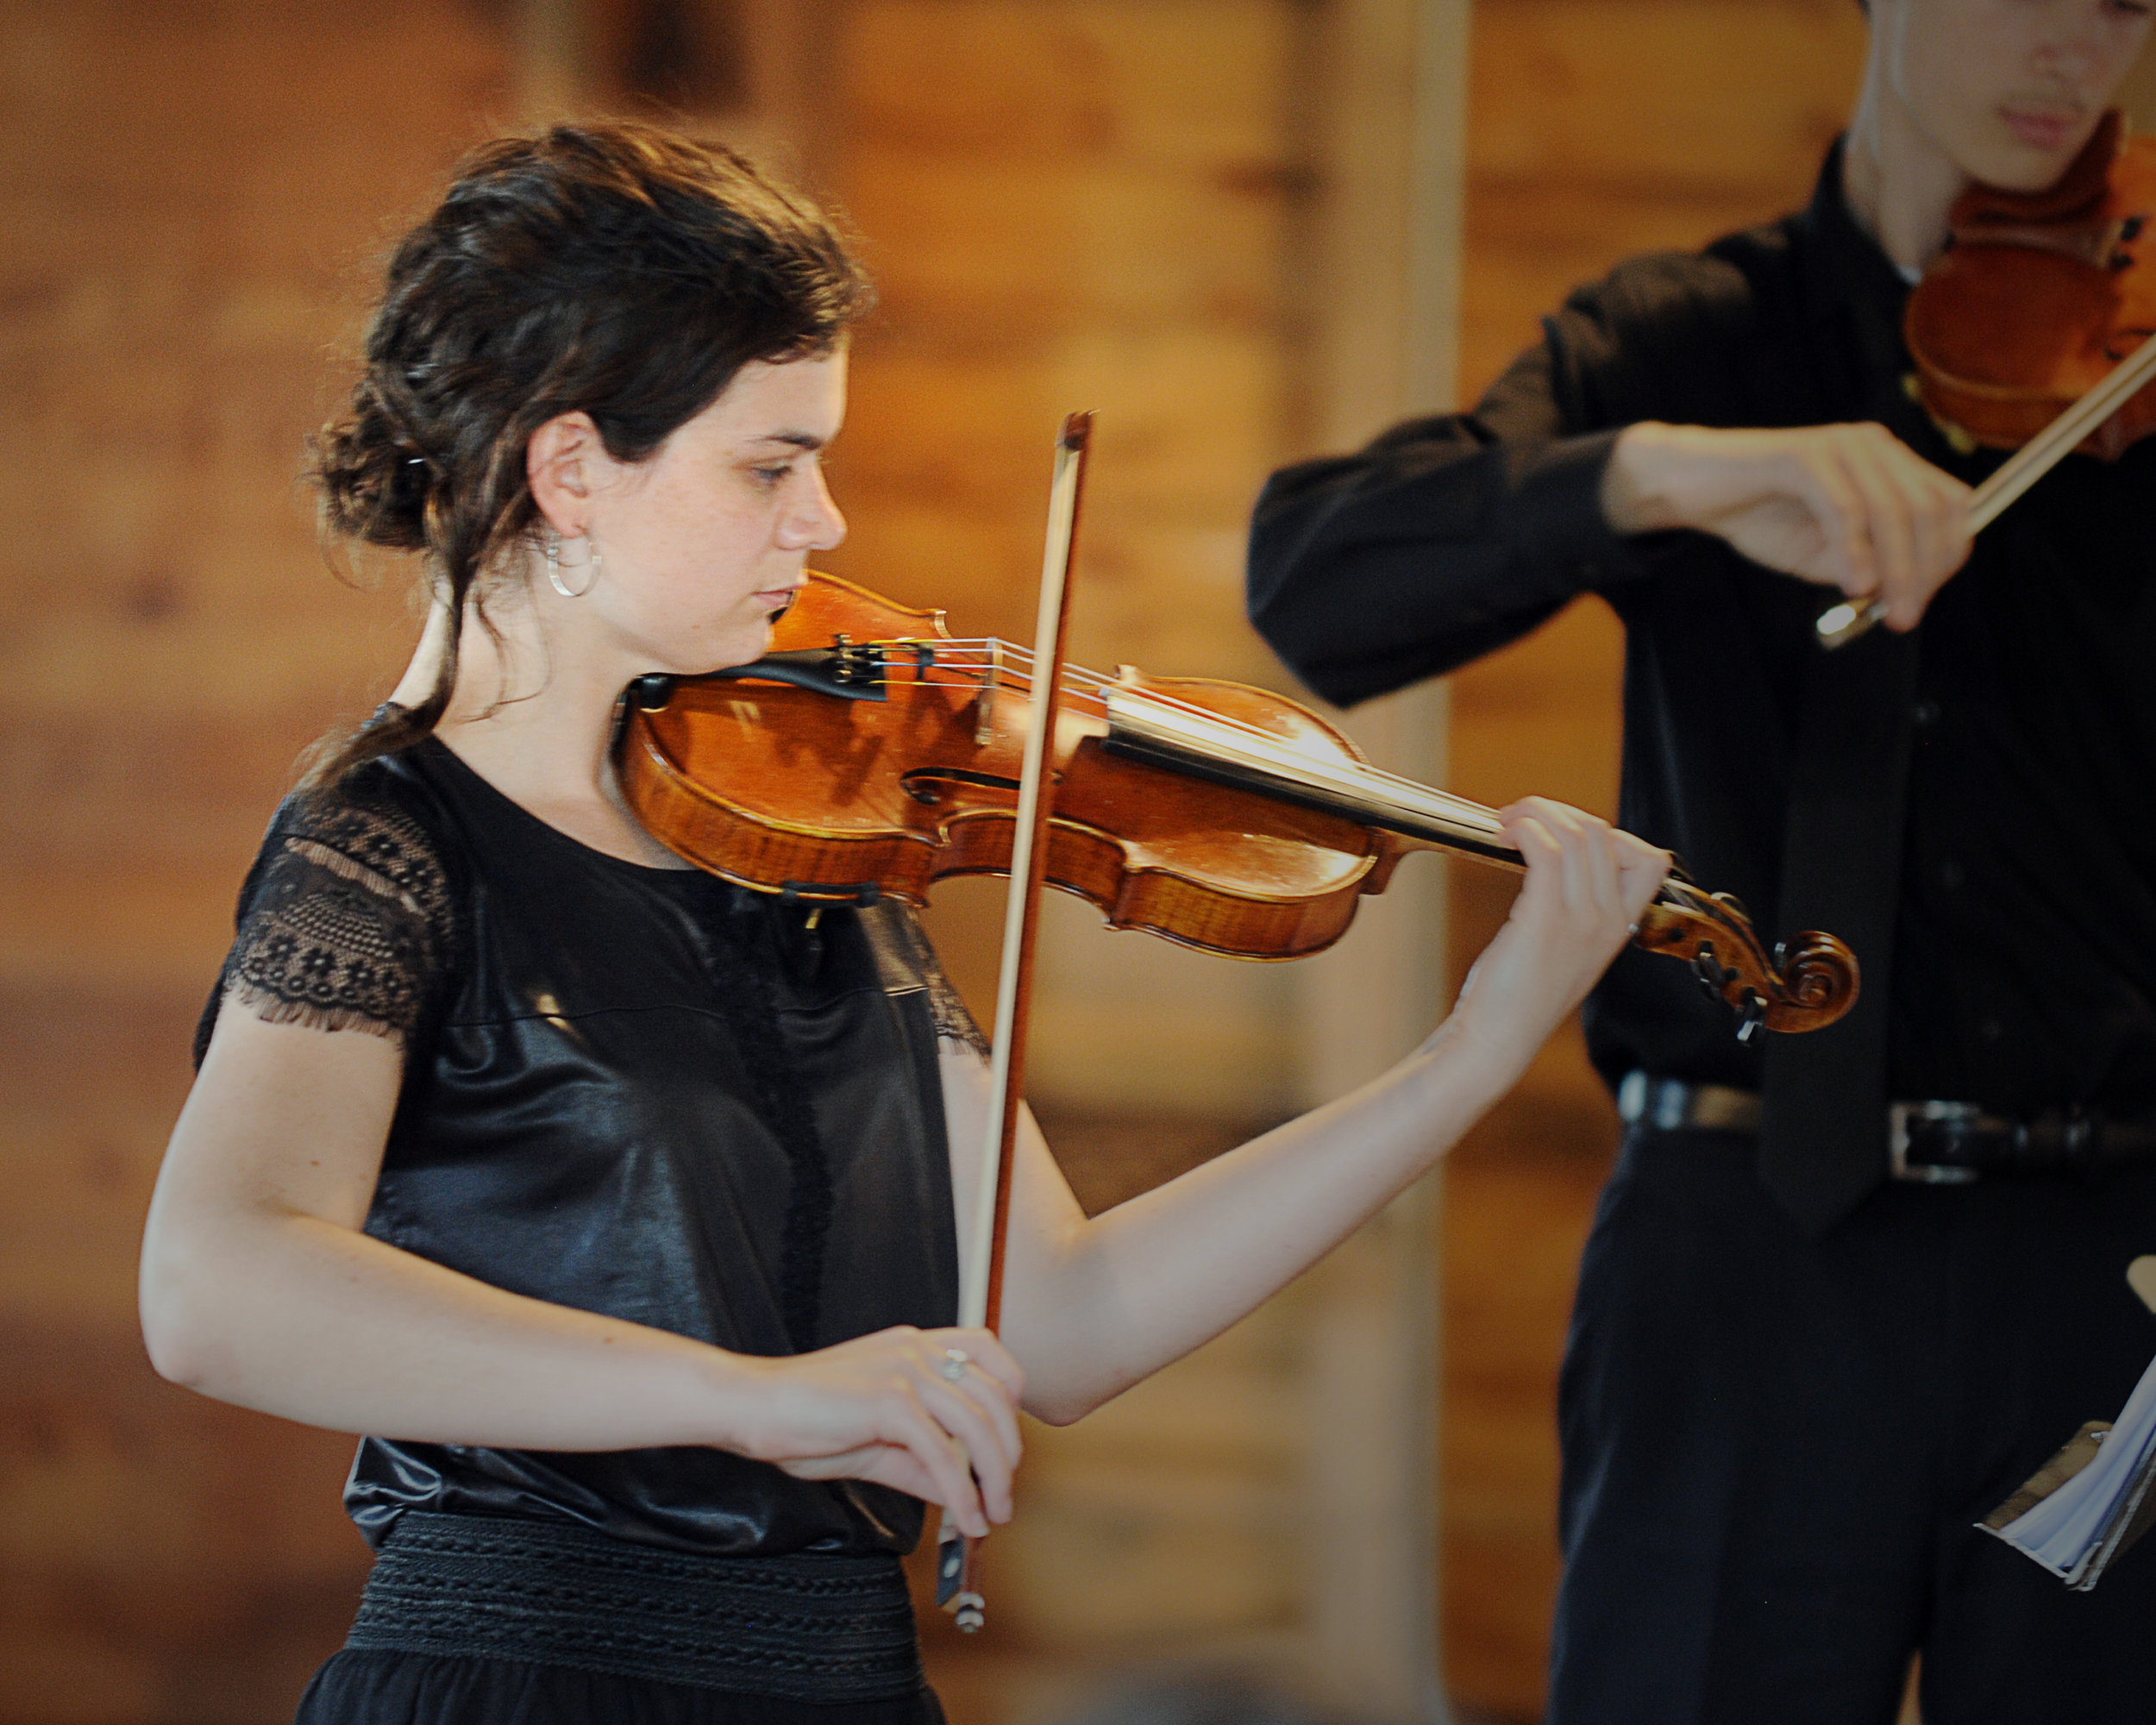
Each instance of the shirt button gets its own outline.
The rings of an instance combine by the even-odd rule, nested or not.
[[[1940,863],[1939,873],[1941,882],[1948,891],[1959,891],[1965,882],[1965,869],[1957,860],[1948,859]]]
[[[1936,724],[1941,717],[1941,708],[1937,701],[1927,699],[1916,702],[1913,712],[1915,723],[1921,728],[1927,729]]]

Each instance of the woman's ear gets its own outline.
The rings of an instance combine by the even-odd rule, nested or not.
[[[588,528],[592,493],[602,477],[600,467],[612,465],[594,423],[586,412],[577,411],[555,417],[537,428],[527,441],[527,484],[538,510],[555,532],[567,538],[585,536]]]

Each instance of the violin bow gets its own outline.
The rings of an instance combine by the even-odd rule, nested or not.
[[[2156,373],[2156,337],[2149,337],[2092,388],[2063,411],[2048,425],[2006,461],[1972,492],[1967,512],[1971,533],[1984,530],[2105,421]],[[1861,637],[1885,617],[1887,607],[1883,601],[1848,599],[1830,606],[1816,619],[1815,629],[1821,645],[1833,650]]]
[[[1054,790],[1048,764],[1062,690],[1070,567],[1075,543],[1093,414],[1087,411],[1066,417],[1056,446],[1036,636],[1032,698],[1015,812],[1012,861],[992,1045],[989,1098],[975,1204],[962,1262],[975,1268],[962,1293],[959,1325],[996,1331],[1000,1326],[1012,1164],[1021,1107],[1039,906],[1044,883]],[[937,1599],[964,1633],[975,1633],[985,1622],[985,1603],[976,1573],[976,1540],[962,1535],[947,1514],[938,1539]]]

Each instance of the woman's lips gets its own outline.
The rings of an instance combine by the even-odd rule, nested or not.
[[[2054,110],[2002,109],[2001,117],[2021,141],[2030,147],[2047,152],[2056,151],[2071,141],[2079,121],[2079,116]]]

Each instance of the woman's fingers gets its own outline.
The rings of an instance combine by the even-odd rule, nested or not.
[[[1009,1519],[1012,1477],[1022,1447],[1014,1403],[1000,1371],[1018,1372],[1018,1367],[990,1333],[981,1331],[940,1331],[917,1333],[907,1359],[910,1373],[906,1384],[909,1402],[933,1426],[941,1452],[956,1457],[956,1464],[977,1488],[976,1496],[997,1521]]]
[[[1669,873],[1674,860],[1670,851],[1653,845],[1631,833],[1613,829],[1612,838],[1619,878],[1620,901],[1628,929],[1637,924],[1642,913],[1655,897]]]
[[[1587,991],[1625,939],[1667,867],[1667,856],[1591,815],[1544,799],[1527,799],[1501,812],[1506,832],[1527,864],[1527,879],[1505,928],[1476,962],[1455,1018],[1489,1052],[1502,1061],[1524,1061]]]
[[[992,1333],[951,1329],[926,1332],[902,1327],[770,1364],[773,1383],[758,1435],[746,1451],[808,1478],[862,1477],[896,1486],[945,1506],[968,1534],[979,1534],[1011,1514],[1012,1481],[1021,1448],[1016,1403],[1024,1373]]]
[[[1023,1371],[988,1332],[932,1332],[934,1340],[950,1334],[960,1339],[945,1346],[937,1360],[937,1381],[949,1383],[992,1423],[1006,1464],[1014,1469],[1022,1453],[1023,1441],[1018,1418],[1018,1400],[1023,1389]],[[959,1363],[952,1356],[963,1354],[963,1369],[953,1375],[952,1368]]]
[[[975,1480],[975,1465],[970,1465],[968,1453],[907,1387],[892,1391],[886,1409],[887,1440],[902,1445],[925,1470],[935,1488],[933,1500],[950,1511],[962,1530],[974,1537],[985,1537],[990,1526]]]
[[[1009,1519],[1012,1481],[1017,1458],[1011,1441],[999,1430],[995,1421],[983,1406],[953,1386],[939,1383],[929,1386],[919,1398],[926,1411],[951,1441],[955,1441],[988,1511],[997,1521]]]
[[[1591,921],[1615,913],[1623,896],[1617,881],[1618,854],[1606,821],[1549,799],[1528,798],[1500,812],[1529,863],[1531,889],[1540,872],[1555,890],[1555,899],[1570,918]]]
[[[995,1380],[1013,1408],[1023,1398],[1025,1371],[992,1330],[947,1328],[924,1333],[931,1346],[937,1349],[956,1348],[967,1354],[969,1364]]]

